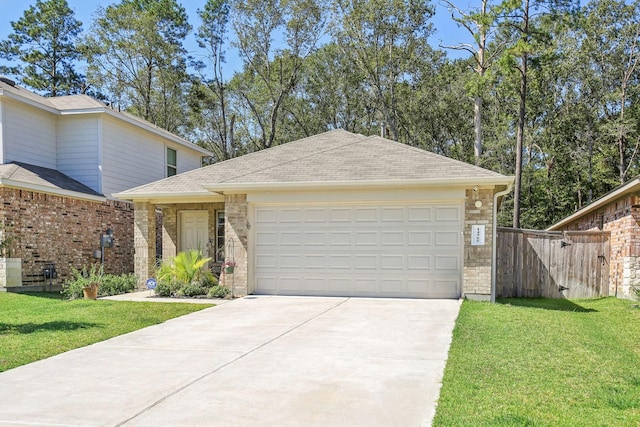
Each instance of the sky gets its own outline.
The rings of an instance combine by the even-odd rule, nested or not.
[[[457,27],[446,9],[435,0],[432,2],[436,7],[436,13],[431,22],[434,24],[435,34],[428,40],[434,48],[440,45],[452,45],[464,42],[472,42],[468,33],[463,29]],[[0,0],[0,40],[5,40],[12,31],[11,22],[19,20],[30,6],[36,3],[36,0]],[[118,3],[118,0],[67,0],[70,7],[75,13],[75,18],[83,22],[83,30],[87,31],[92,23],[94,14],[99,6],[106,7],[111,4]],[[178,0],[185,8],[191,24],[195,28],[200,24],[197,15],[197,10],[203,8],[206,0]],[[232,48],[227,48],[227,62],[225,69],[226,78],[230,78],[233,73],[241,68],[241,63]],[[198,49],[192,32],[185,41],[185,46],[191,55],[198,55]],[[465,55],[458,51],[447,50],[448,57],[455,58]],[[461,0],[458,5],[463,6],[466,1],[472,4],[472,0]]]

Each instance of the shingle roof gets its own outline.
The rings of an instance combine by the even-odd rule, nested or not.
[[[318,186],[350,183],[364,186],[368,183],[418,181],[425,184],[432,182],[437,183],[474,180],[478,182],[509,183],[512,178],[472,165],[376,136],[367,137],[342,130],[334,130],[222,162],[132,189],[116,195],[121,198],[139,199],[145,196],[192,196],[210,194],[209,191],[224,191],[233,188],[247,188],[253,186],[264,188],[291,185],[311,185]]]
[[[0,184],[6,184],[8,182],[15,186],[19,186],[24,185],[29,188],[38,188],[47,189],[55,193],[59,193],[61,191],[79,193],[94,197],[103,197],[101,194],[70,177],[56,170],[24,163],[18,162],[14,162],[0,165]]]

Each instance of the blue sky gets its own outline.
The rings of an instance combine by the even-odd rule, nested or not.
[[[466,31],[456,27],[446,9],[434,1],[436,8],[436,15],[432,21],[436,31],[429,41],[435,48],[440,44],[445,45],[471,41]],[[27,8],[31,5],[35,4],[36,0],[0,0],[0,40],[4,40],[13,31],[10,22],[19,20]],[[94,13],[99,6],[105,7],[119,1],[115,0],[67,0],[70,7],[74,10],[76,19],[82,21],[84,31],[88,30]],[[196,11],[204,6],[205,0],[178,0],[186,9],[193,28],[199,24]],[[235,69],[240,68],[240,63],[232,49],[227,49],[227,63],[225,77],[229,78]],[[191,54],[197,54],[197,46],[191,33],[185,44]],[[465,56],[455,51],[447,51],[450,57]],[[460,0],[459,5],[464,8],[466,2],[471,3],[471,0]]]

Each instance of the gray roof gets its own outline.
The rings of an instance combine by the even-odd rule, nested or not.
[[[127,199],[138,199],[164,197],[194,196],[234,190],[303,187],[363,186],[388,184],[419,183],[423,185],[452,183],[507,184],[512,182],[512,178],[485,169],[400,143],[376,136],[367,137],[342,130],[334,130],[239,157],[158,181],[119,193],[117,197]]]
[[[4,164],[0,164],[0,184],[5,185],[9,184],[12,186],[29,188],[37,191],[39,189],[45,191],[47,190],[58,194],[67,192],[80,193],[85,196],[100,197],[104,197],[102,195],[87,186],[64,174],[56,170],[24,163],[18,162]]]

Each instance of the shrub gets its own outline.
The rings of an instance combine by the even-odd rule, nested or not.
[[[229,294],[230,293],[229,289],[223,286],[217,285],[215,285],[209,289],[208,294],[207,292],[207,297],[212,298],[226,298]]]
[[[195,282],[193,283],[184,285],[178,290],[177,295],[187,297],[192,297],[202,295],[207,295],[209,289],[201,283]]]
[[[99,288],[99,295],[102,296],[118,295],[135,291],[137,280],[135,274],[123,274],[119,275],[107,274],[102,277],[102,282]]]
[[[180,285],[173,281],[168,282],[158,281],[155,290],[155,294],[162,297],[168,297],[175,296],[180,289]]]
[[[156,295],[165,297],[172,296],[181,296],[190,297],[202,295],[207,295],[210,288],[218,285],[218,279],[204,266],[212,259],[203,257],[200,251],[196,250],[191,250],[178,253],[175,258],[166,260],[157,267],[155,276],[157,280],[157,285],[155,291]]]

